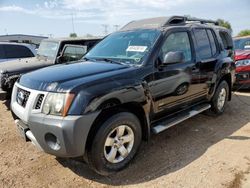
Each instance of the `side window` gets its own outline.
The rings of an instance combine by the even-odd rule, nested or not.
[[[3,45],[0,45],[0,59],[5,59],[5,55],[3,47]]]
[[[65,46],[64,51],[63,49],[63,53],[61,57],[61,63],[64,62],[76,61],[80,59],[86,54],[87,50],[87,46],[72,46],[68,45],[70,46]]]
[[[210,29],[209,30],[208,28],[207,33],[209,37],[211,47],[212,55],[213,57],[217,52],[217,48],[215,40],[214,35]]]
[[[207,33],[205,29],[196,29],[195,28],[194,33],[196,39],[198,50],[197,49],[198,56],[199,56],[201,60],[208,59],[212,57],[212,51],[211,51],[209,39]]]
[[[19,58],[32,57],[34,56],[32,52],[26,47],[17,45],[5,45],[4,48],[5,48],[6,58]]]
[[[29,48],[28,48],[24,46],[19,46],[19,49],[20,57],[33,57],[34,55]]]
[[[161,60],[163,60],[165,56],[168,52],[174,52],[179,51],[183,52],[183,53],[185,57],[185,62],[188,62],[192,60],[192,52],[189,37],[187,32],[177,32],[169,35],[165,41],[161,49]]]

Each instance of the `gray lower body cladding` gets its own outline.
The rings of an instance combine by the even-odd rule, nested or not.
[[[36,140],[39,145],[37,147],[42,149],[44,152],[60,157],[78,157],[84,155],[88,134],[93,123],[99,113],[97,112],[88,115],[76,116],[58,117],[41,114],[31,115],[27,124],[28,130],[32,133]]]

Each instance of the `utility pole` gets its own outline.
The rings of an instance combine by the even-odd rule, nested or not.
[[[104,29],[104,35],[106,36],[108,33],[108,27],[110,27],[106,24],[102,24],[102,26]]]
[[[121,25],[114,25],[115,31],[119,31],[118,30],[120,26]]]
[[[74,20],[74,18],[73,11],[71,15],[72,21],[72,27],[73,33],[75,33]]]

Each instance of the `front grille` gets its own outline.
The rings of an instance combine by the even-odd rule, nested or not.
[[[20,88],[18,88],[17,91],[16,99],[17,103],[23,107],[26,107],[27,102],[29,98],[30,92],[22,89]]]
[[[37,100],[35,107],[35,109],[38,109],[36,110],[40,109],[44,98],[44,94],[40,94]]]

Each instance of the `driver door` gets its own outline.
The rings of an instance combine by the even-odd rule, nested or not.
[[[176,109],[177,108],[181,108],[188,105],[193,99],[203,95],[201,87],[200,89],[199,76],[199,68],[195,61],[193,44],[190,32],[185,30],[179,30],[177,31],[173,31],[168,34],[162,46],[158,57],[157,64],[154,74],[154,80],[150,88],[154,102],[154,109],[156,113],[163,111]],[[164,64],[164,59],[165,55],[170,52],[182,52],[185,58],[184,62],[180,62],[172,64]]]

